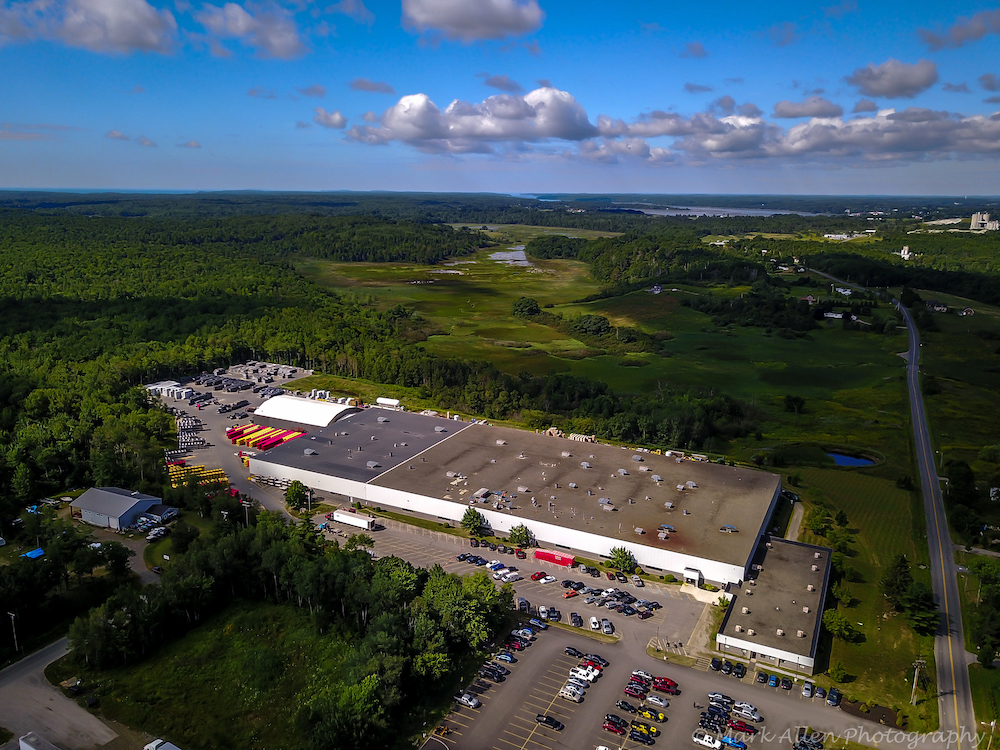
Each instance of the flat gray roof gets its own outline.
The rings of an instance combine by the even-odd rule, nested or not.
[[[343,417],[326,428],[310,430],[308,434],[256,455],[260,460],[366,483],[402,462],[407,461],[436,444],[470,427],[470,423],[423,415],[416,413],[371,407],[360,412]],[[314,450],[316,455],[306,455],[306,449]],[[370,461],[376,461],[377,467],[368,467]]]
[[[511,510],[502,511],[521,518],[543,521],[582,531],[742,566],[749,560],[779,485],[780,476],[752,469],[685,460],[606,445],[576,441],[516,429],[477,424],[428,449],[418,461],[396,466],[373,480],[372,484],[468,504],[470,497],[481,488],[515,494]],[[676,528],[662,541],[656,533],[662,523]],[[609,497],[616,512],[603,511],[600,499]],[[735,527],[739,533],[720,533],[723,524]],[[465,479],[446,476],[448,471],[460,473]],[[638,527],[646,531],[641,536],[634,531]],[[675,503],[673,509],[665,508],[667,502]],[[303,445],[301,439],[287,445]]]
[[[88,490],[70,504],[72,506],[110,517],[118,518],[130,510],[138,502],[151,500],[151,504],[159,504],[163,501],[159,498],[124,489],[112,487],[95,487]]]
[[[736,593],[720,629],[720,634],[803,656],[814,656],[820,630],[825,592],[829,577],[832,550],[826,548],[774,537],[766,539],[771,547],[762,544],[754,560],[750,576],[755,579],[755,585],[747,583]],[[749,614],[742,614],[742,607],[748,607]],[[784,635],[777,635],[777,629],[783,629]],[[743,632],[736,632],[735,626],[740,626]],[[796,635],[799,630],[803,631],[803,638]],[[753,636],[748,635],[751,628],[756,632]],[[807,614],[802,607],[810,608]]]

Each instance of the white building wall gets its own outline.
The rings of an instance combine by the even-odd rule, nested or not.
[[[814,658],[774,648],[747,640],[721,634],[717,634],[717,643],[725,650],[745,651],[746,657],[751,652],[778,660],[777,665],[813,674]],[[785,635],[785,637],[795,638],[796,636]]]
[[[612,547],[624,546],[634,554],[640,566],[656,568],[682,577],[684,568],[698,569],[707,581],[724,584],[743,580],[746,564],[731,564],[615,539],[596,534],[498,512],[487,507],[476,506],[495,531],[508,533],[513,526],[524,524],[535,538],[548,544],[581,551],[592,554],[608,556]],[[297,480],[310,487],[355,498],[369,504],[403,509],[452,521],[460,522],[468,506],[463,503],[435,498],[272,463],[251,456],[250,468],[251,474]]]

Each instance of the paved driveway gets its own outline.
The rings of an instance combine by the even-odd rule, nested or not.
[[[2,750],[17,748],[19,736],[32,731],[64,750],[73,750],[100,747],[118,737],[108,726],[62,694],[59,690],[48,683],[43,673],[46,666],[67,653],[67,639],[63,638],[0,672],[0,725],[15,733],[13,738]]]

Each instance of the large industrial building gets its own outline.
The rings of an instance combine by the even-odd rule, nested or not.
[[[112,487],[95,487],[88,490],[70,504],[72,516],[92,525],[117,529],[124,529],[132,525],[142,516],[152,510],[155,511],[168,507],[161,504],[161,499],[134,491]]]
[[[722,585],[745,581],[780,497],[780,476],[751,469],[727,466],[512,429],[374,407],[361,410],[323,402],[285,397],[269,400],[255,417],[274,426],[305,429],[309,434],[250,458],[251,474],[300,481],[306,486],[365,503],[459,522],[470,504],[478,509],[497,533],[523,523],[541,544],[607,557],[614,546],[630,548],[642,567],[697,583],[707,581]]]

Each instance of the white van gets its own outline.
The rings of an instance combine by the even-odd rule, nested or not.
[[[511,583],[522,579],[518,572],[512,571],[502,576],[502,581],[507,583]]]
[[[558,695],[560,697],[570,701],[578,703],[582,701],[583,697],[583,693],[569,686],[564,686],[560,691]]]

